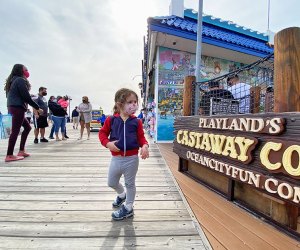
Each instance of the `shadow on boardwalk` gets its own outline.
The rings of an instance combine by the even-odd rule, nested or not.
[[[25,249],[29,248],[42,249],[183,249],[209,249],[206,239],[201,239],[192,219],[165,163],[156,145],[152,144],[150,148],[150,158],[145,161],[141,160],[137,178],[137,192],[134,218],[118,222],[111,221],[111,203],[116,195],[106,186],[108,165],[110,160],[110,153],[99,144],[97,133],[92,133],[91,140],[77,141],[78,131],[73,131],[70,126],[68,130],[71,138],[67,141],[33,144],[32,134],[28,141],[27,151],[33,154],[28,158],[19,162],[3,163],[7,145],[7,140],[0,140],[0,249]]]

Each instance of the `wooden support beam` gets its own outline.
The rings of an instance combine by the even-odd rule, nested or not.
[[[193,82],[197,81],[196,80],[195,76],[187,76],[184,78],[184,82],[183,101],[183,116],[190,116],[192,113],[192,98]],[[187,171],[188,171],[188,161],[182,158],[179,158],[178,167],[178,171],[182,172]]]
[[[274,112],[287,112],[300,111],[300,39],[300,28],[296,27],[292,27],[283,30],[277,33],[275,37],[274,52],[274,96],[275,100],[274,105]],[[296,206],[287,203],[286,207],[288,215],[288,225],[292,230],[297,230],[297,221],[299,210]]]
[[[256,87],[251,87],[250,92],[251,99],[250,100],[250,112],[253,113],[259,113],[260,111],[260,97],[261,87],[259,86],[254,86]]]
[[[195,76],[186,76],[184,79],[184,83],[183,100],[183,116],[189,116],[191,115],[191,111],[192,93],[193,83],[196,79]]]
[[[282,30],[275,35],[274,54],[274,93],[275,101],[274,112],[285,112],[300,111],[300,44],[300,27],[293,27]]]

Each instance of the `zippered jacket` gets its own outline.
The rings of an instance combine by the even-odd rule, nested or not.
[[[14,76],[12,80],[12,82],[9,92],[8,90],[7,101],[7,106],[10,107],[19,107],[25,109],[23,110],[27,110],[27,104],[28,104],[37,110],[40,108],[38,104],[32,100],[24,78],[20,77]]]
[[[106,147],[108,142],[115,141],[115,146],[121,150],[118,152],[111,152],[113,156],[121,155],[122,156],[130,156],[138,154],[139,147],[141,147],[146,144],[149,145],[144,135],[143,126],[141,120],[137,119],[137,117],[133,115],[129,116],[125,122],[120,116],[120,114],[114,114],[114,116],[108,116],[105,121],[104,126],[100,129],[99,134],[99,138],[102,145]]]

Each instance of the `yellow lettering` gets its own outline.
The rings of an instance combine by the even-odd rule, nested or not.
[[[258,189],[260,181],[260,176],[259,174],[255,174],[251,172],[247,172],[249,173],[249,179],[248,184],[252,185],[253,183]]]
[[[248,132],[250,130],[250,126],[251,122],[250,118],[246,118],[246,119],[244,118],[240,118],[240,130],[243,131],[243,130]]]
[[[251,132],[261,132],[259,131],[263,130],[264,126],[264,120],[260,118],[255,119],[254,117],[252,120],[251,128]]]
[[[300,163],[298,160],[298,165],[295,169],[292,165],[292,155],[295,150],[298,154],[298,159],[300,159],[300,146],[296,145],[291,145],[293,146],[288,147],[285,151],[282,159],[283,165],[285,169],[290,175],[295,176],[299,176],[300,174]]]
[[[188,145],[189,141],[188,143],[188,132],[190,131],[184,130],[183,133],[182,144],[187,145]]]
[[[298,187],[294,187],[294,195],[293,202],[298,203],[300,202],[300,188]]]
[[[237,137],[236,136],[235,141],[239,146],[240,150],[240,155],[239,153],[238,160],[245,162],[246,161],[247,161],[249,157],[248,158],[247,152],[250,146],[254,144],[256,142],[253,140],[249,139],[245,139],[245,137]]]
[[[201,149],[205,149],[203,150],[210,151],[211,149],[210,141],[209,139],[209,135],[207,133],[203,133],[203,137],[202,142],[200,148]]]
[[[194,162],[195,158],[195,153],[193,152],[191,152],[191,160],[193,160]]]
[[[223,121],[223,125],[222,129],[224,129],[224,130],[229,128],[227,126],[228,118],[224,118]]]
[[[195,133],[196,139],[196,143],[195,147],[196,149],[200,149],[200,138],[202,137],[202,133]]]
[[[209,124],[208,127],[209,128],[216,128],[214,119],[211,119]]]
[[[184,131],[180,130],[177,132],[177,136],[176,139],[179,144],[181,144],[181,136],[183,132]]]
[[[228,136],[225,144],[224,149],[222,153],[222,155],[226,156],[230,155],[229,156],[232,158],[236,159],[238,155],[235,147],[234,141],[234,137]]]
[[[270,124],[269,133],[272,134],[277,134],[281,132],[281,128],[279,124],[282,123],[281,119],[279,118],[274,118],[270,120]]]
[[[285,183],[282,183],[278,185],[278,189],[277,189],[279,196],[285,199],[289,199],[292,198],[293,194],[293,189],[289,184]],[[286,188],[287,192],[287,194],[284,193],[284,188]]]
[[[275,179],[269,178],[271,179],[267,179],[265,182],[265,188],[267,191],[267,192],[275,194],[276,193],[278,192],[276,190],[272,190],[270,187],[270,182],[272,182],[275,187],[278,185],[278,181]]]
[[[267,142],[263,147],[260,153],[260,158],[262,165],[264,165],[267,169],[272,170],[276,170],[280,168],[281,167],[281,163],[278,162],[274,164],[269,161],[269,155],[271,150],[275,151],[279,151],[281,149],[282,145],[282,143]]]
[[[216,119],[217,125],[217,129],[221,129],[221,124],[223,120],[224,119],[218,118]]]
[[[188,146],[190,147],[194,147],[196,142],[194,135],[195,135],[195,132],[190,132],[189,135],[189,141]]]
[[[202,127],[204,122],[204,118],[200,118],[199,121],[199,127]]]
[[[233,119],[231,124],[229,128],[231,130],[239,130],[239,127],[236,119]]]
[[[226,138],[226,136],[222,135],[217,135],[211,134],[209,135],[210,139],[211,145],[212,150],[211,153],[216,154],[220,154],[222,153],[222,149]]]

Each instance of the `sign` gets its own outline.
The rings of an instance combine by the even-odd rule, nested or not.
[[[182,158],[208,168],[232,179],[252,186],[270,195],[283,200],[288,201],[300,207],[300,188],[299,184],[300,174],[300,140],[299,136],[300,128],[300,113],[267,114],[205,117],[196,116],[178,117],[175,121],[175,130],[174,151]]]
[[[103,111],[101,110],[92,110],[92,121],[90,122],[90,126],[91,130],[94,129],[100,129],[101,127],[101,118]]]

